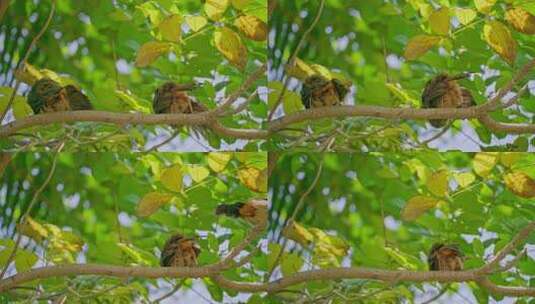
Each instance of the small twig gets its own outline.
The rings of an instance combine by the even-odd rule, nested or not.
[[[24,214],[20,218],[19,225],[25,225],[27,217],[33,208],[38,198],[42,192],[50,182],[55,172],[58,157],[60,152],[64,145],[64,143],[59,144],[54,156],[51,168],[48,175],[43,183],[37,190],[34,194],[30,203]],[[0,275],[0,279],[2,279],[7,271],[10,264],[15,256],[21,241],[22,237],[22,233],[19,231],[13,248]]]
[[[181,288],[184,281],[185,280],[180,280],[180,282],[176,284],[172,290],[151,302],[153,304],[157,304],[173,295]]]
[[[305,199],[312,191],[315,187],[321,175],[324,161],[324,158],[322,158],[319,164],[316,174],[313,181],[306,191],[302,193],[302,194],[295,208],[290,217],[286,223],[285,227],[286,227],[292,224],[295,218],[302,207],[304,203]],[[265,280],[269,280],[278,264],[286,247],[288,239],[284,238],[281,248],[271,268],[266,275]]]
[[[325,3],[325,0],[321,0],[319,8],[313,21],[304,33],[293,52],[289,59],[287,66],[294,66],[299,52],[302,47],[304,42],[308,37],[308,36],[319,21],[323,11]],[[276,102],[268,116],[268,121],[271,121],[276,110],[281,103],[285,93],[286,93],[287,89],[290,79],[288,76],[285,80],[284,84]]]
[[[148,153],[156,151],[161,147],[165,145],[170,142],[180,134],[180,129],[175,129],[174,131],[168,138],[161,142],[155,145],[144,151],[141,152],[143,153]]]
[[[45,23],[41,29],[38,33],[32,40],[24,56],[21,60],[17,65],[16,70],[23,68],[27,61],[30,53],[33,48],[44,33],[48,27],[53,16],[55,11],[56,0],[52,0],[51,5],[51,9],[49,14]],[[7,105],[0,117],[0,124],[2,123],[8,111],[11,107],[14,101],[14,99],[18,90],[20,83],[19,79],[16,79],[15,85]]]

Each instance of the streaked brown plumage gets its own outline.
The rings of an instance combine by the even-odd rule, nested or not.
[[[241,202],[232,204],[221,204],[217,206],[215,213],[217,215],[224,215],[232,217],[241,218],[255,225],[267,223],[268,209],[268,205],[266,200],[260,200],[254,199],[244,203]]]
[[[345,84],[338,79],[332,79],[330,80],[320,75],[313,75],[305,78],[301,91],[301,100],[306,109],[320,107],[341,105],[349,91],[350,84]]]
[[[464,263],[464,256],[456,244],[449,244],[435,243],[432,247],[428,256],[429,269],[433,271],[458,271],[463,269]]]
[[[422,103],[424,108],[466,108],[476,105],[472,95],[469,90],[461,86],[457,82],[457,80],[466,78],[469,74],[462,74],[454,76],[450,76],[446,74],[439,74],[439,75],[428,81],[422,94]],[[447,120],[430,120],[430,124],[434,127],[439,128],[447,124]]]
[[[42,78],[35,82],[30,91],[27,98],[29,104],[35,114],[50,112],[68,111],[87,110],[91,110],[92,106],[87,97],[79,89],[72,85],[68,85],[63,87],[55,81],[49,78]]]
[[[153,109],[156,114],[169,113],[179,113],[186,114],[197,113],[207,111],[206,107],[200,103],[193,100],[187,93],[195,87],[195,84],[180,84],[172,82],[166,82],[156,90],[153,100]]]
[[[160,265],[163,267],[192,267],[197,265],[197,258],[200,253],[200,249],[194,240],[195,239],[187,238],[180,234],[175,234],[167,241],[162,250],[160,261]]]

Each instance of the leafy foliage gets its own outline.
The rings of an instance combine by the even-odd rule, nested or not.
[[[270,20],[271,31],[274,36],[268,47],[272,68],[269,75],[271,92],[269,98],[270,111],[276,104],[286,75],[290,77],[289,86],[275,117],[291,114],[304,109],[298,99],[304,74],[315,73],[344,79],[353,82],[353,88],[345,104],[370,105],[409,108],[420,108],[420,96],[427,81],[441,72],[455,75],[467,72],[473,73],[470,79],[461,82],[470,90],[479,106],[512,78],[516,71],[534,56],[535,37],[532,32],[535,21],[535,7],[531,1],[468,1],[464,0],[442,1],[413,0],[405,1],[390,1],[372,0],[364,2],[344,2],[327,0],[318,23],[312,28],[312,23],[319,9],[320,1],[276,2],[277,6]],[[342,151],[390,151],[413,146],[439,132],[424,121],[402,121],[365,118],[315,120],[291,125],[272,138],[272,148],[287,149],[297,148]],[[445,150],[452,148],[474,151],[484,150],[527,151],[533,144],[530,135],[515,136],[500,132],[493,133],[476,120],[465,121],[459,120],[439,140],[430,143],[429,147]],[[530,93],[524,94],[515,106],[493,112],[491,117],[501,122],[532,123],[534,93],[532,88]],[[311,32],[304,40],[295,67],[285,66],[306,31],[311,28]],[[515,90],[535,77],[533,70]]]
[[[203,84],[191,94],[209,109],[213,109],[240,86],[243,82],[266,58],[266,2],[258,0],[239,1],[215,0],[204,3],[192,0],[182,1],[98,1],[86,2],[59,0],[51,24],[29,56],[28,64],[15,72],[15,66],[25,53],[31,40],[42,26],[50,10],[50,1],[12,2],[0,28],[2,43],[1,52],[6,61],[1,70],[0,112],[4,110],[11,94],[14,77],[31,86],[40,77],[50,77],[63,85],[72,84],[83,89],[96,109],[106,111],[152,113],[151,103],[154,90],[165,81],[184,83],[195,81]],[[165,134],[160,126],[131,126],[123,128],[94,123],[79,123],[74,126],[60,126],[38,127],[28,132],[35,132],[37,139],[24,134],[1,142],[2,148],[21,148],[30,140],[32,148],[47,148],[50,141],[63,137],[74,137],[78,141],[70,141],[68,147],[77,150],[122,150],[141,149],[157,135]],[[262,118],[266,116],[267,107],[262,98],[255,98],[244,111],[221,120],[222,125],[234,128],[262,128]],[[226,138],[210,133],[202,143],[216,149],[237,143],[235,138]],[[13,110],[16,120],[32,114],[22,96],[17,95]],[[242,96],[248,96],[259,87],[266,86],[266,78],[260,78]],[[249,150],[258,150],[261,143],[256,141],[236,144]],[[188,139],[189,133],[184,129],[183,139]],[[19,93],[25,94],[28,90],[25,85]],[[93,145],[85,144],[86,140],[97,143]]]
[[[266,168],[266,153],[246,153],[184,154],[164,153],[143,155],[139,154],[91,153],[59,154],[57,167],[52,179],[45,189],[24,225],[13,226],[26,210],[35,190],[42,184],[54,155],[22,153],[15,156],[5,170],[0,188],[2,189],[0,267],[3,268],[14,245],[13,236],[17,231],[25,236],[9,273],[21,272],[37,265],[79,263],[158,266],[160,250],[173,232],[195,237],[202,250],[199,260],[200,266],[217,262],[228,253],[229,248],[240,242],[251,227],[243,220],[215,217],[215,207],[220,203],[231,203],[265,196],[266,185],[259,189],[241,181],[240,174],[254,169],[262,171]],[[46,279],[38,282],[45,295],[66,294],[70,302],[82,301],[84,296],[97,302],[117,297],[128,303],[148,298],[154,300],[156,293],[150,291],[173,282],[136,279],[126,281],[89,277],[80,277],[75,279]],[[252,281],[261,279],[258,273],[266,269],[266,259],[259,253],[252,258],[250,266],[224,272],[227,277]],[[224,292],[231,297],[237,296],[235,292],[223,290],[206,278],[205,284],[213,298],[219,302]],[[3,296],[10,300],[29,299],[33,294],[14,295],[9,293]],[[182,286],[183,294],[194,288],[188,279]],[[107,294],[98,291],[113,287]],[[69,285],[76,293],[69,292]]]
[[[269,187],[272,197],[270,251],[267,262],[276,268],[272,279],[298,271],[316,267],[349,266],[375,267],[382,269],[428,270],[426,257],[433,243],[457,243],[466,256],[465,269],[472,269],[483,265],[490,254],[497,252],[521,229],[535,217],[533,198],[535,171],[535,157],[527,153],[456,153],[419,152],[415,153],[321,154],[293,152],[282,155],[270,178]],[[357,303],[397,303],[399,299],[421,302],[435,295],[424,292],[430,285],[417,283],[383,284],[365,280],[345,280],[341,282],[325,281],[320,284],[309,283],[295,288],[306,292],[314,299],[329,297],[337,303],[342,303],[351,297]],[[522,258],[514,271],[494,274],[491,278],[500,283],[530,286],[530,279],[523,276],[533,272],[533,253],[528,253],[529,257]],[[488,293],[472,283],[467,285],[479,303],[490,302]],[[293,221],[288,221],[299,201],[310,186],[314,185]],[[280,293],[278,298],[293,301],[302,295],[298,293]],[[286,240],[287,246],[278,263],[276,258]],[[323,165],[317,184],[312,183],[323,161]],[[454,283],[449,290],[455,294],[460,286]],[[528,240],[530,249],[535,242],[533,233]]]

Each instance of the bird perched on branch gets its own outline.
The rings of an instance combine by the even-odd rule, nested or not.
[[[63,87],[57,82],[49,78],[42,78],[35,82],[30,91],[27,98],[28,102],[34,113],[68,111],[87,110],[91,110],[92,106],[87,97],[79,89],[72,85],[68,85]]]
[[[447,245],[440,243],[435,243],[432,247],[428,256],[428,261],[429,269],[435,271],[458,271],[463,269],[463,265],[464,255],[460,250],[457,245],[451,244]]]
[[[445,74],[440,74],[427,82],[421,98],[422,98],[423,108],[466,108],[476,105],[473,97],[469,90],[461,86],[456,81],[462,79],[469,77],[468,73],[458,75],[452,76]],[[448,120],[430,120],[430,124],[434,127],[439,128],[445,126]]]
[[[195,83],[181,84],[170,82],[166,82],[155,91],[153,102],[153,109],[156,114],[169,113],[177,113],[188,114],[204,112],[208,110],[205,106],[200,103],[193,100],[193,98],[186,93],[192,90],[197,86]]]
[[[330,80],[320,75],[313,75],[305,78],[301,91],[301,100],[306,109],[327,106],[334,106],[342,104],[349,91],[350,83],[345,83],[338,79],[334,78]]]
[[[191,238],[187,238],[180,234],[176,234],[167,240],[162,251],[160,261],[160,265],[163,267],[191,267],[197,265],[197,258],[201,251],[195,241]]]
[[[215,213],[217,215],[225,215],[231,217],[241,218],[254,225],[264,225],[267,223],[268,213],[268,205],[266,200],[260,200],[254,199],[244,203],[242,202],[231,204],[221,204],[217,206]]]

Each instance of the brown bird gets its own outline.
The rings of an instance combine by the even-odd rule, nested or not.
[[[169,113],[178,113],[187,114],[203,112],[208,110],[205,106],[200,103],[193,100],[187,93],[196,87],[196,84],[192,83],[186,84],[180,84],[172,82],[167,82],[156,89],[153,101],[153,109],[156,114]]]
[[[192,267],[197,265],[197,258],[201,251],[194,239],[190,238],[186,238],[180,234],[176,234],[167,240],[162,251],[160,261],[160,265],[163,267]]]
[[[72,85],[68,85],[63,87],[57,82],[49,78],[42,78],[35,82],[30,91],[27,98],[29,104],[35,114],[50,112],[86,110],[91,110],[92,106],[87,97],[79,89]]]
[[[268,213],[268,204],[266,200],[253,199],[245,203],[241,202],[232,204],[221,204],[217,206],[215,213],[217,215],[225,215],[231,217],[241,218],[254,225],[264,225],[267,223]]]
[[[427,82],[421,97],[423,106],[425,108],[466,108],[476,105],[473,97],[469,90],[461,86],[456,82],[458,80],[466,78],[470,75],[466,73],[461,75],[451,76],[444,74],[440,74]],[[447,124],[447,120],[430,120],[430,124],[434,127],[439,128]]]
[[[464,254],[460,250],[457,245],[453,244],[446,245],[441,243],[435,243],[432,247],[428,256],[428,261],[429,269],[433,271],[458,271],[463,269]]]
[[[334,106],[342,104],[349,91],[350,83],[344,83],[338,79],[329,80],[321,75],[313,75],[305,78],[301,91],[301,100],[306,109],[327,106]]]

